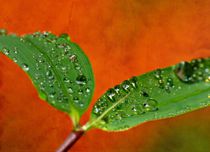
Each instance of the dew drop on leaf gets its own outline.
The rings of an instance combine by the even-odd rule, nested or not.
[[[115,116],[116,121],[117,120],[121,120],[122,119],[122,115],[121,112],[117,112]]]
[[[207,73],[203,73],[207,70],[205,69],[204,68],[204,61],[205,63],[204,59],[196,59],[189,62],[182,62],[176,66],[175,70],[174,70],[177,76],[182,82],[187,83],[193,83],[205,80],[205,74]]]
[[[86,93],[89,93],[90,92],[90,88],[86,88]]]
[[[7,35],[7,30],[5,29],[0,29],[0,36]]]
[[[210,76],[208,76],[205,81],[205,82],[209,83],[210,81]]]
[[[66,77],[63,78],[64,82],[69,83],[71,81]]]
[[[137,77],[133,76],[135,77],[133,77],[129,80],[133,88],[137,88],[137,81],[138,83]]]
[[[56,93],[55,92],[51,92],[49,95],[50,98],[54,98]]]
[[[75,68],[76,70],[80,70],[82,68],[77,64],[75,64]]]
[[[50,70],[46,72],[46,76],[47,76],[49,80],[53,80],[54,78],[53,74],[51,70]]]
[[[16,64],[17,62],[17,58],[14,57],[13,60]]]
[[[94,106],[94,111],[93,109],[94,114],[99,115],[99,111],[100,111],[98,107],[96,106]]]
[[[70,41],[70,38],[68,34],[64,33],[63,33],[58,37],[63,38],[67,40]]]
[[[80,85],[85,85],[87,82],[87,78],[83,75],[78,75],[76,79],[76,83]]]
[[[116,85],[114,88],[114,89],[117,94],[119,94],[121,87],[120,89],[120,85]]]
[[[115,90],[111,88],[111,89],[108,90],[106,94],[108,99],[113,102],[115,101],[115,97],[114,99],[115,95]]]
[[[70,87],[68,87],[68,91],[69,93],[73,93],[73,89]]]
[[[84,103],[80,103],[79,106],[82,107],[84,106]]]
[[[53,100],[51,102],[52,105],[55,105],[56,102]]]
[[[10,51],[8,49],[4,48],[2,49],[4,50],[2,50],[5,55],[9,55],[10,53]]]
[[[173,83],[173,79],[172,78],[168,78],[167,80],[167,84],[169,87],[173,87],[174,85]]]
[[[79,89],[81,90],[78,90],[78,94],[82,95],[83,94],[83,90]]]
[[[74,103],[78,103],[79,102],[79,98],[78,97],[74,97],[73,99]]]
[[[72,62],[76,62],[77,60],[77,56],[73,54],[74,55],[70,55],[69,58],[69,60]]]
[[[29,66],[27,64],[23,63],[22,66],[22,67],[24,71],[28,71],[29,70]]]
[[[138,115],[142,114],[144,112],[143,109],[142,105],[132,105],[131,108],[131,112],[132,110],[133,114]]]
[[[149,97],[149,95],[146,91],[142,90],[140,94],[145,97]]]
[[[127,80],[125,80],[122,84],[123,91],[124,90],[127,92],[131,91],[130,90],[130,82]]]
[[[14,53],[17,54],[18,53],[17,48],[18,47],[14,47]]]
[[[155,111],[159,108],[157,108],[158,102],[154,99],[151,98],[147,100],[143,103],[144,110],[147,111]]]

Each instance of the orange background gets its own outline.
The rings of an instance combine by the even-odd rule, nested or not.
[[[20,34],[31,33],[39,30],[44,31],[51,31],[56,34],[65,33],[70,34],[72,40],[80,45],[91,61],[96,81],[96,88],[92,104],[110,87],[134,75],[138,75],[151,70],[174,64],[182,60],[189,60],[193,58],[210,56],[210,0],[115,0],[44,0],[40,1],[36,0],[32,1],[16,0],[11,1],[0,0],[0,28],[5,28],[12,32]],[[18,67],[3,55],[0,55],[0,152],[50,152],[55,150],[62,142],[71,130],[72,125],[67,115],[60,112],[50,106],[45,102],[39,99],[36,91],[25,73]],[[115,133],[109,133],[98,130],[92,130],[85,134],[76,144],[71,151],[102,152],[169,152],[182,152],[186,151],[199,152],[208,152],[210,148],[210,116],[210,107],[174,118],[146,123],[125,132]],[[90,113],[91,107],[83,118],[83,122],[87,121]]]

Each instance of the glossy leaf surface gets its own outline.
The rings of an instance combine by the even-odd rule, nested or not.
[[[15,35],[7,35],[5,31],[1,29],[0,36],[0,50],[7,56],[20,66],[29,76],[37,89],[41,98],[45,100],[58,109],[67,113],[70,114],[74,121],[78,121],[80,117],[88,107],[91,100],[94,88],[94,79],[91,66],[89,60],[77,44],[70,42],[70,39],[67,34],[63,34],[59,37],[47,32],[41,33],[28,34],[20,37]]]
[[[160,119],[172,117],[192,111],[210,105],[210,57],[205,59],[201,59],[193,60],[190,62],[182,62],[176,65],[163,69],[159,69],[125,81],[121,84],[114,87],[108,90],[96,103],[93,108],[91,116],[91,120],[84,127],[84,129],[88,129],[92,127],[99,128],[103,130],[110,131],[119,131],[128,129],[144,122]]]

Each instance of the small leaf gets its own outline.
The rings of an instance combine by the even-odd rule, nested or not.
[[[210,57],[205,59],[201,59],[193,60],[190,62],[182,62],[174,66],[163,69],[159,69],[131,79],[125,81],[121,84],[114,87],[108,90],[96,103],[93,108],[91,115],[91,119],[83,128],[87,130],[92,127],[99,128],[106,131],[119,131],[126,130],[141,123],[154,120],[172,117],[192,111],[210,105]]]
[[[94,88],[94,79],[92,69],[89,60],[79,47],[79,46],[72,42],[71,43],[68,35],[64,34],[59,37],[47,32],[41,33],[28,34],[20,37],[13,35],[7,35],[5,30],[1,30],[0,39],[0,50],[11,59],[21,67],[30,77],[33,83],[36,87],[39,93],[39,96],[44,100],[45,100],[58,109],[67,113],[70,114],[75,124],[78,122],[80,117],[88,107],[91,100]]]

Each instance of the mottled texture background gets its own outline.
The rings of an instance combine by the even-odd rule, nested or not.
[[[34,32],[40,30],[52,31],[54,33],[59,34],[64,32],[70,34],[72,40],[80,45],[89,58],[92,64],[96,81],[96,87],[92,105],[100,95],[101,95],[109,88],[134,75],[138,75],[151,70],[174,64],[182,60],[189,60],[193,58],[210,56],[210,0],[94,0],[35,0],[31,1],[19,0],[0,0],[0,28],[5,28],[12,32],[21,34]],[[36,91],[26,74],[17,66],[4,56],[0,54],[0,152],[52,152],[60,145],[70,131],[72,126],[68,116],[58,111],[50,106],[45,102],[39,99]],[[209,152],[210,146],[210,107],[174,118],[146,123],[125,132],[115,133],[109,133],[98,130],[91,130],[73,147],[72,152],[78,152],[82,151],[89,152],[156,152]],[[91,106],[83,118],[83,123],[88,119],[91,108]]]

